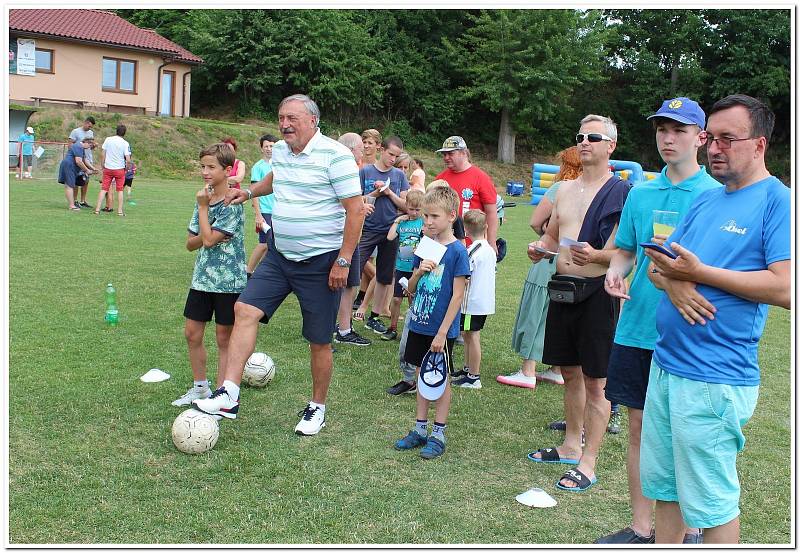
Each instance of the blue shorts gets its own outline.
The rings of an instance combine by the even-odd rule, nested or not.
[[[612,346],[608,364],[607,377],[605,392],[605,396],[610,402],[623,405],[630,408],[642,410],[644,408],[653,350],[622,345],[615,342]]]
[[[725,524],[739,516],[740,487],[736,470],[736,457],[746,444],[742,428],[752,415],[757,402],[759,386],[739,386],[710,383],[683,378],[664,371],[652,362],[644,412],[640,452],[640,475],[643,495],[651,499],[669,502],[678,502],[686,526],[697,528],[711,528]]]
[[[273,234],[272,225],[272,214],[262,212],[261,216],[270,227],[269,231],[265,233],[260,227],[258,231],[259,243],[262,244],[268,244],[268,241]]]
[[[313,344],[329,344],[335,331],[336,317],[341,295],[341,289],[333,291],[328,287],[329,274],[333,265],[339,254],[339,249],[315,256],[304,261],[292,261],[280,254],[271,242],[264,259],[257,267],[240,296],[239,301],[257,308],[264,312],[261,322],[266,324],[280,305],[290,293],[294,293],[299,302],[303,319],[302,336]]]
[[[398,282],[403,278],[410,280],[413,273],[399,270],[400,269],[395,269],[394,283],[394,287],[393,298],[401,298],[405,297],[404,290],[403,286]]]

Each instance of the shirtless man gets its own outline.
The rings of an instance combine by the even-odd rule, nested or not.
[[[563,444],[557,447],[540,449],[528,455],[531,461],[577,465],[574,469],[568,470],[556,484],[559,489],[575,492],[585,491],[596,482],[595,465],[610,414],[610,403],[604,396],[607,366],[619,310],[619,300],[608,295],[604,288],[605,275],[611,258],[616,250],[614,239],[630,183],[614,176],[609,170],[609,160],[616,146],[617,128],[610,118],[589,114],[582,121],[576,141],[584,172],[577,179],[564,182],[558,192],[550,224],[540,240],[529,245],[528,256],[536,263],[559,249],[560,240],[568,238],[582,242],[582,246],[570,246],[558,256],[555,280],[566,290],[574,286],[573,292],[551,293],[551,302],[547,317],[543,358],[543,363],[561,366],[565,383],[564,406],[566,417],[566,434]],[[581,451],[581,429],[585,429],[585,449]]]

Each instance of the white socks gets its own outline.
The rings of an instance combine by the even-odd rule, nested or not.
[[[223,385],[222,385],[225,389],[231,399],[235,401],[239,400],[240,387],[231,381],[229,380],[224,380]]]

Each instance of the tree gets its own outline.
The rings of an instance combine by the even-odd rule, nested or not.
[[[583,13],[572,10],[483,10],[480,15],[472,17],[473,27],[454,40],[444,39],[459,62],[461,70],[469,77],[469,83],[460,89],[465,99],[478,99],[481,105],[492,113],[499,115],[498,161],[515,163],[515,143],[518,130],[530,130],[537,122],[553,118],[568,101],[572,93],[577,87],[600,79],[600,62],[603,58],[602,26],[596,12]]]

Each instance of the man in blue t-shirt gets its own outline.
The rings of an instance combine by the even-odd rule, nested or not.
[[[760,100],[738,93],[719,100],[710,111],[707,127],[708,157],[712,174],[726,186],[701,194],[667,242],[677,259],[649,250],[651,282],[666,293],[658,305],[656,316],[658,336],[652,362],[643,419],[640,468],[643,496],[656,500],[655,519],[656,543],[681,543],[686,526],[704,528],[704,543],[739,543],[739,507],[740,487],[736,471],[736,457],[746,441],[741,429],[754,412],[759,388],[758,344],[766,322],[768,305],[790,308],[791,231],[789,190],[766,170],[765,154],[773,129],[775,116]]]
[[[405,196],[410,187],[404,171],[392,166],[403,151],[404,146],[402,140],[396,136],[389,136],[382,141],[382,155],[375,163],[364,166],[359,171],[363,193],[368,203],[367,213],[358,247],[359,273],[363,272],[364,266],[377,246],[376,269],[376,283],[373,301],[373,309],[365,325],[376,333],[382,334],[389,330],[380,320],[374,307],[385,305],[393,281],[397,246],[397,241],[387,239],[388,232],[398,214],[398,210],[405,211]]]
[[[268,248],[268,241],[272,233],[272,207],[274,203],[274,193],[251,199],[255,214],[255,231],[259,236],[259,240],[249,258],[246,271],[249,278],[264,256]],[[251,185],[260,181],[272,170],[271,165],[272,149],[273,145],[278,142],[278,138],[270,134],[265,134],[259,138],[262,158],[254,164],[251,170]],[[265,222],[268,229],[264,231]]]
[[[653,121],[658,151],[666,165],[657,178],[634,187],[630,192],[622,213],[615,240],[618,249],[611,259],[605,281],[605,289],[611,296],[627,299],[618,322],[609,360],[605,396],[610,402],[627,406],[629,415],[629,437],[627,463],[628,484],[633,522],[623,529],[598,539],[595,543],[632,544],[653,543],[655,539],[651,526],[653,502],[642,496],[639,475],[639,453],[642,418],[652,355],[657,337],[654,307],[664,293],[655,288],[648,278],[649,261],[639,244],[652,241],[663,244],[668,236],[655,233],[654,211],[672,212],[676,219],[674,225],[686,214],[693,201],[706,190],[722,187],[697,162],[698,149],[705,143],[705,114],[699,105],[689,98],[675,98],[664,101],[660,109],[648,118]],[[698,543],[698,530],[692,529],[685,539],[685,543]],[[637,264],[629,291],[625,279],[633,268]]]

